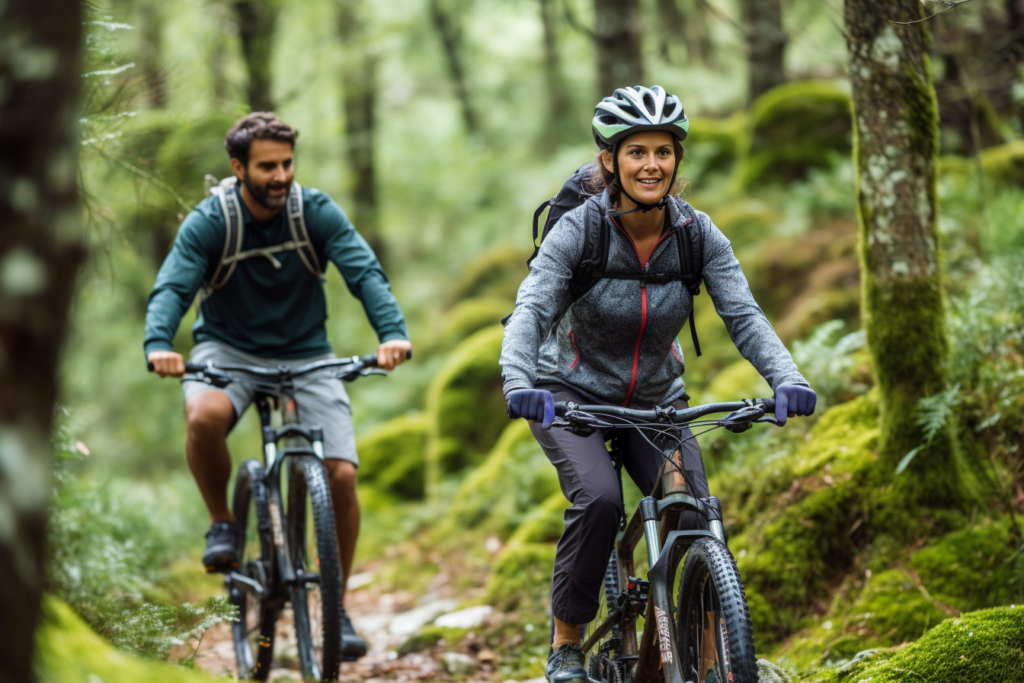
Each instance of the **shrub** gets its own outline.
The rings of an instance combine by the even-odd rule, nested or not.
[[[421,414],[400,416],[378,426],[358,440],[357,445],[360,460],[359,477],[361,482],[372,484],[381,490],[408,499],[421,499],[425,496],[427,439],[429,430],[427,419]]]

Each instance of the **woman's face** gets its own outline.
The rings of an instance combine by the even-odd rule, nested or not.
[[[662,131],[644,131],[632,135],[624,139],[618,148],[619,174],[621,185],[628,195],[645,204],[654,204],[661,200],[669,191],[676,164],[672,134]],[[611,153],[602,154],[602,161],[609,172],[613,171]]]

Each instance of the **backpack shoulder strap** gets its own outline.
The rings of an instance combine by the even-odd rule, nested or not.
[[[288,222],[295,247],[305,267],[317,278],[323,278],[318,256],[308,232],[304,219],[302,189],[298,183],[293,181],[287,201]]]
[[[532,232],[533,238],[532,243],[534,247],[533,254],[527,259],[527,267],[529,267],[533,260],[537,257],[540,246],[538,242],[539,230],[539,222],[540,216],[554,203],[554,197],[541,203],[536,210],[533,216],[532,227]]]
[[[237,179],[232,176],[225,179],[215,186],[211,187],[210,193],[218,199],[226,223],[225,241],[221,257],[205,288],[205,295],[209,294],[224,286],[233,274],[237,264],[237,255],[241,249],[243,242],[244,225],[240,203],[235,190]]]
[[[591,289],[597,282],[607,262],[609,247],[609,228],[600,204],[600,197],[591,197],[585,201],[586,211],[585,218],[584,243],[580,262],[573,274],[570,284],[570,290],[573,302],[579,299]]]
[[[695,297],[700,294],[700,285],[702,281],[703,261],[703,233],[701,224],[692,207],[686,202],[677,198],[676,205],[684,219],[677,239],[680,267],[683,275],[682,282],[694,300],[689,317],[689,325],[696,354],[699,358],[702,355],[697,334],[694,315]]]

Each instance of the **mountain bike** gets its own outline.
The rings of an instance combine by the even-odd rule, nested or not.
[[[589,678],[600,683],[637,683],[660,679],[667,683],[757,683],[757,671],[751,623],[741,580],[733,557],[727,549],[720,503],[716,497],[698,498],[689,492],[695,489],[678,461],[682,427],[744,431],[757,422],[776,423],[765,415],[774,411],[775,399],[753,399],[735,402],[715,403],[679,410],[672,407],[638,410],[602,405],[555,404],[556,418],[552,426],[586,437],[598,430],[636,429],[663,454],[664,461],[653,493],[642,499],[632,517],[621,525],[604,575],[597,618],[584,628],[583,645]],[[642,538],[645,542],[649,569],[646,580],[635,576],[633,553]],[[707,530],[678,530],[680,515],[686,511],[695,511],[707,522]],[[621,484],[620,437],[613,435],[611,453]],[[716,413],[729,413],[721,419],[700,419]],[[638,643],[637,623],[642,614],[644,622]],[[676,572],[685,555],[681,575]]]
[[[239,531],[240,564],[223,576],[230,602],[239,609],[232,630],[239,680],[265,681],[269,677],[274,650],[276,621],[290,604],[293,617],[301,672],[305,681],[336,681],[342,660],[341,605],[343,581],[334,520],[334,513],[324,460],[322,427],[302,425],[294,398],[295,379],[314,373],[329,373],[339,380],[348,381],[371,374],[387,374],[378,368],[375,354],[317,361],[293,369],[284,365],[275,368],[230,364],[186,364],[185,380],[201,381],[222,389],[235,380],[231,373],[244,373],[256,387],[256,402],[263,442],[263,460],[250,459],[239,465],[231,506]]]

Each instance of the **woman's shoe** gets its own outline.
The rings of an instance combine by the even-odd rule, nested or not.
[[[580,645],[569,643],[564,643],[557,650],[553,649],[549,651],[549,655],[545,675],[549,683],[589,683],[584,666],[584,654]]]

